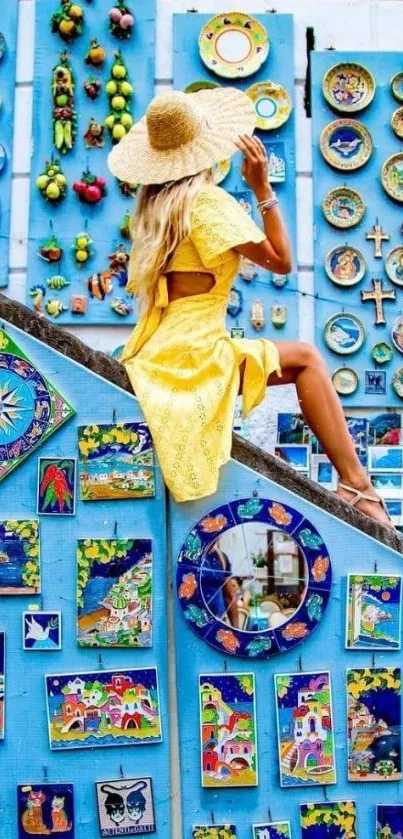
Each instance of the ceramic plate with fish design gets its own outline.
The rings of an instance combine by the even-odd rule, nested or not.
[[[387,255],[385,261],[385,270],[390,280],[396,285],[403,287],[403,244],[392,249]]]
[[[403,72],[399,72],[395,74],[391,80],[391,88],[392,94],[397,102],[403,102]]]
[[[399,139],[403,139],[403,107],[399,107],[401,108],[396,109],[393,114],[391,120],[391,126],[394,132]]]
[[[357,390],[359,382],[358,376],[354,369],[346,367],[336,369],[332,376],[333,385],[338,394],[345,396],[352,395]]]
[[[324,339],[328,347],[337,354],[342,355],[353,354],[362,346],[366,335],[364,326],[357,316],[347,313],[337,313],[330,318],[325,325],[324,332]]]
[[[266,60],[269,52],[270,44],[266,29],[259,21],[249,15],[239,12],[231,12],[213,17],[201,30],[199,38],[199,48],[201,59],[208,68],[217,75],[226,78],[245,78],[256,72]]]
[[[337,170],[350,171],[355,170],[365,165],[371,156],[373,148],[372,138],[367,128],[355,119],[343,118],[330,123],[323,129],[320,139],[320,150],[327,163]]]
[[[399,352],[403,353],[403,316],[401,315],[396,318],[392,326],[391,333],[392,340],[395,347]]]
[[[361,251],[356,248],[349,245],[341,245],[333,248],[327,255],[325,263],[325,268],[327,275],[332,282],[339,286],[348,287],[358,284],[363,278],[365,274],[367,266],[365,258]]]
[[[254,105],[257,117],[257,128],[261,130],[267,131],[279,128],[289,119],[292,109],[292,102],[289,94],[284,87],[271,81],[254,84],[246,92]]]
[[[394,200],[400,203],[403,203],[403,152],[398,152],[388,158],[383,165],[381,172],[381,180],[383,187],[388,195]]]
[[[342,62],[329,68],[323,79],[322,88],[325,99],[334,110],[346,113],[354,113],[363,110],[371,103],[375,95],[376,85],[374,77],[366,67],[357,63]]]
[[[327,193],[323,201],[322,206],[323,212],[326,219],[332,226],[343,229],[352,227],[358,224],[363,218],[365,211],[365,205],[361,196],[356,190],[344,186],[334,188]]]

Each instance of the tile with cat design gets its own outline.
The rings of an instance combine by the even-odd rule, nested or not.
[[[153,798],[152,781],[150,777],[129,779],[123,778],[117,781],[98,782],[96,785],[100,830],[101,837],[124,836],[132,836],[140,834],[154,833],[156,829]]]
[[[45,783],[43,784],[26,784],[17,786],[18,824],[18,839],[27,839],[33,835],[40,836],[46,836],[57,834],[62,839],[74,839],[75,835],[74,826],[74,790],[72,784],[59,784]]]

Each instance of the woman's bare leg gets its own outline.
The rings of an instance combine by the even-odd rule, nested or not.
[[[282,377],[273,374],[269,377],[268,386],[295,383],[302,413],[307,423],[322,445],[324,450],[337,471],[341,482],[374,497],[378,497],[365,470],[359,460],[350,434],[340,402],[325,364],[319,352],[314,346],[301,342],[275,342],[279,351]],[[369,501],[361,500],[356,506],[360,511],[384,524],[391,524],[381,505]],[[339,487],[338,494],[347,501],[353,500],[353,494]]]

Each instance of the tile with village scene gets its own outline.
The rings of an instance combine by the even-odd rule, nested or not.
[[[347,594],[346,625],[346,649],[399,650],[401,643],[401,604],[402,578],[398,575],[387,576],[375,574],[350,574],[348,577]]]
[[[348,731],[348,781],[398,781],[402,779],[401,760],[401,668],[372,668],[347,669]]]
[[[403,835],[403,804],[388,804],[386,805],[377,805],[376,810],[376,835],[375,839],[400,839]]]
[[[155,472],[154,455],[150,433],[146,424],[142,422],[120,424],[79,426],[79,477],[81,501],[110,500],[117,500],[155,497]]]

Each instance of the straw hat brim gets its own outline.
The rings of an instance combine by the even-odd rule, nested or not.
[[[199,173],[230,157],[238,150],[235,144],[241,134],[252,134],[256,126],[256,113],[253,103],[243,92],[234,88],[220,88],[199,91],[188,95],[205,114],[206,124],[201,127],[197,137],[190,142],[173,149],[163,150],[154,148],[150,143],[148,135],[146,117],[135,124],[113,149],[108,157],[108,165],[112,174],[122,181],[137,184],[158,184],[176,180]]]

